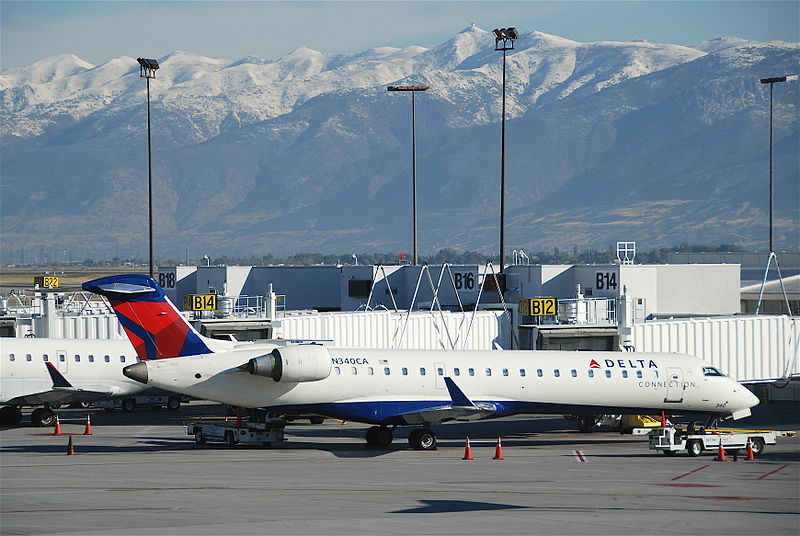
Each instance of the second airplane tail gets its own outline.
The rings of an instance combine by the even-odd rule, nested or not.
[[[215,347],[223,345],[225,341],[217,341],[201,336],[188,322],[167,297],[159,284],[151,276],[140,274],[122,274],[97,279],[83,283],[82,289],[104,296],[108,299],[128,337],[135,349],[140,360],[172,358],[212,353]]]

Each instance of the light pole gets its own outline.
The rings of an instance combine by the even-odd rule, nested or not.
[[[773,233],[774,207],[773,166],[773,87],[775,83],[785,82],[788,80],[797,80],[797,75],[774,77],[760,79],[761,84],[769,84],[770,91],[769,96],[769,253],[755,314],[759,314],[769,270],[773,259],[774,259],[781,287],[783,292],[788,314],[791,315],[791,310],[787,295],[784,287],[783,280],[774,246]]]
[[[146,78],[147,84],[147,99],[148,153],[148,179],[149,235],[149,273],[150,277],[154,277],[153,260],[153,206],[152,183],[151,133],[150,100],[150,79],[155,77],[155,71],[159,69],[159,65],[156,59],[137,58],[140,68],[140,77]]]
[[[514,42],[520,35],[514,27],[508,28],[496,29],[492,30],[495,37],[495,51],[503,51],[502,90],[501,147],[500,221],[500,273],[504,272],[504,251],[505,247],[504,242],[505,184],[505,128],[506,106],[506,51],[514,49]]]
[[[428,90],[431,86],[388,86],[386,91],[404,91],[411,92],[412,98],[412,209],[413,231],[413,264],[418,266],[418,242],[417,219],[417,192],[416,169],[416,149],[415,126],[415,92]]]

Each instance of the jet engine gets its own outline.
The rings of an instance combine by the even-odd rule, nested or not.
[[[247,370],[252,374],[265,377],[270,377],[277,382],[297,382],[318,381],[326,378],[331,374],[332,363],[329,353],[325,347],[318,345],[298,345],[296,346],[287,346],[275,349],[269,354],[250,359],[247,365]]]

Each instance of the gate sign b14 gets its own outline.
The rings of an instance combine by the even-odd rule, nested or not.
[[[217,296],[213,294],[202,295],[198,294],[188,294],[184,296],[184,310],[195,311],[211,311],[217,309]]]
[[[557,298],[528,298],[519,300],[519,311],[522,316],[553,316],[557,314]]]

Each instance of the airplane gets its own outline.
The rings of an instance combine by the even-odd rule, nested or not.
[[[122,375],[123,367],[138,360],[129,340],[22,338],[2,338],[0,376],[0,426],[17,426],[22,420],[21,406],[43,406],[33,410],[30,417],[32,424],[36,426],[49,426],[55,423],[55,415],[51,408],[63,404],[92,401],[115,397],[133,397],[151,389]]]
[[[155,280],[147,275],[125,274],[84,282],[83,289],[107,297],[141,360],[123,369],[125,376],[151,386],[230,405],[293,413],[311,413],[343,420],[373,424],[366,432],[367,445],[386,449],[391,443],[396,426],[419,425],[409,436],[409,444],[418,451],[436,448],[436,437],[430,427],[449,421],[477,420],[526,413],[654,414],[659,413],[745,418],[760,400],[743,386],[700,359],[682,354],[646,353],[542,351],[495,351],[344,349],[313,344],[282,346],[271,343],[238,344],[202,337],[178,311]]]

